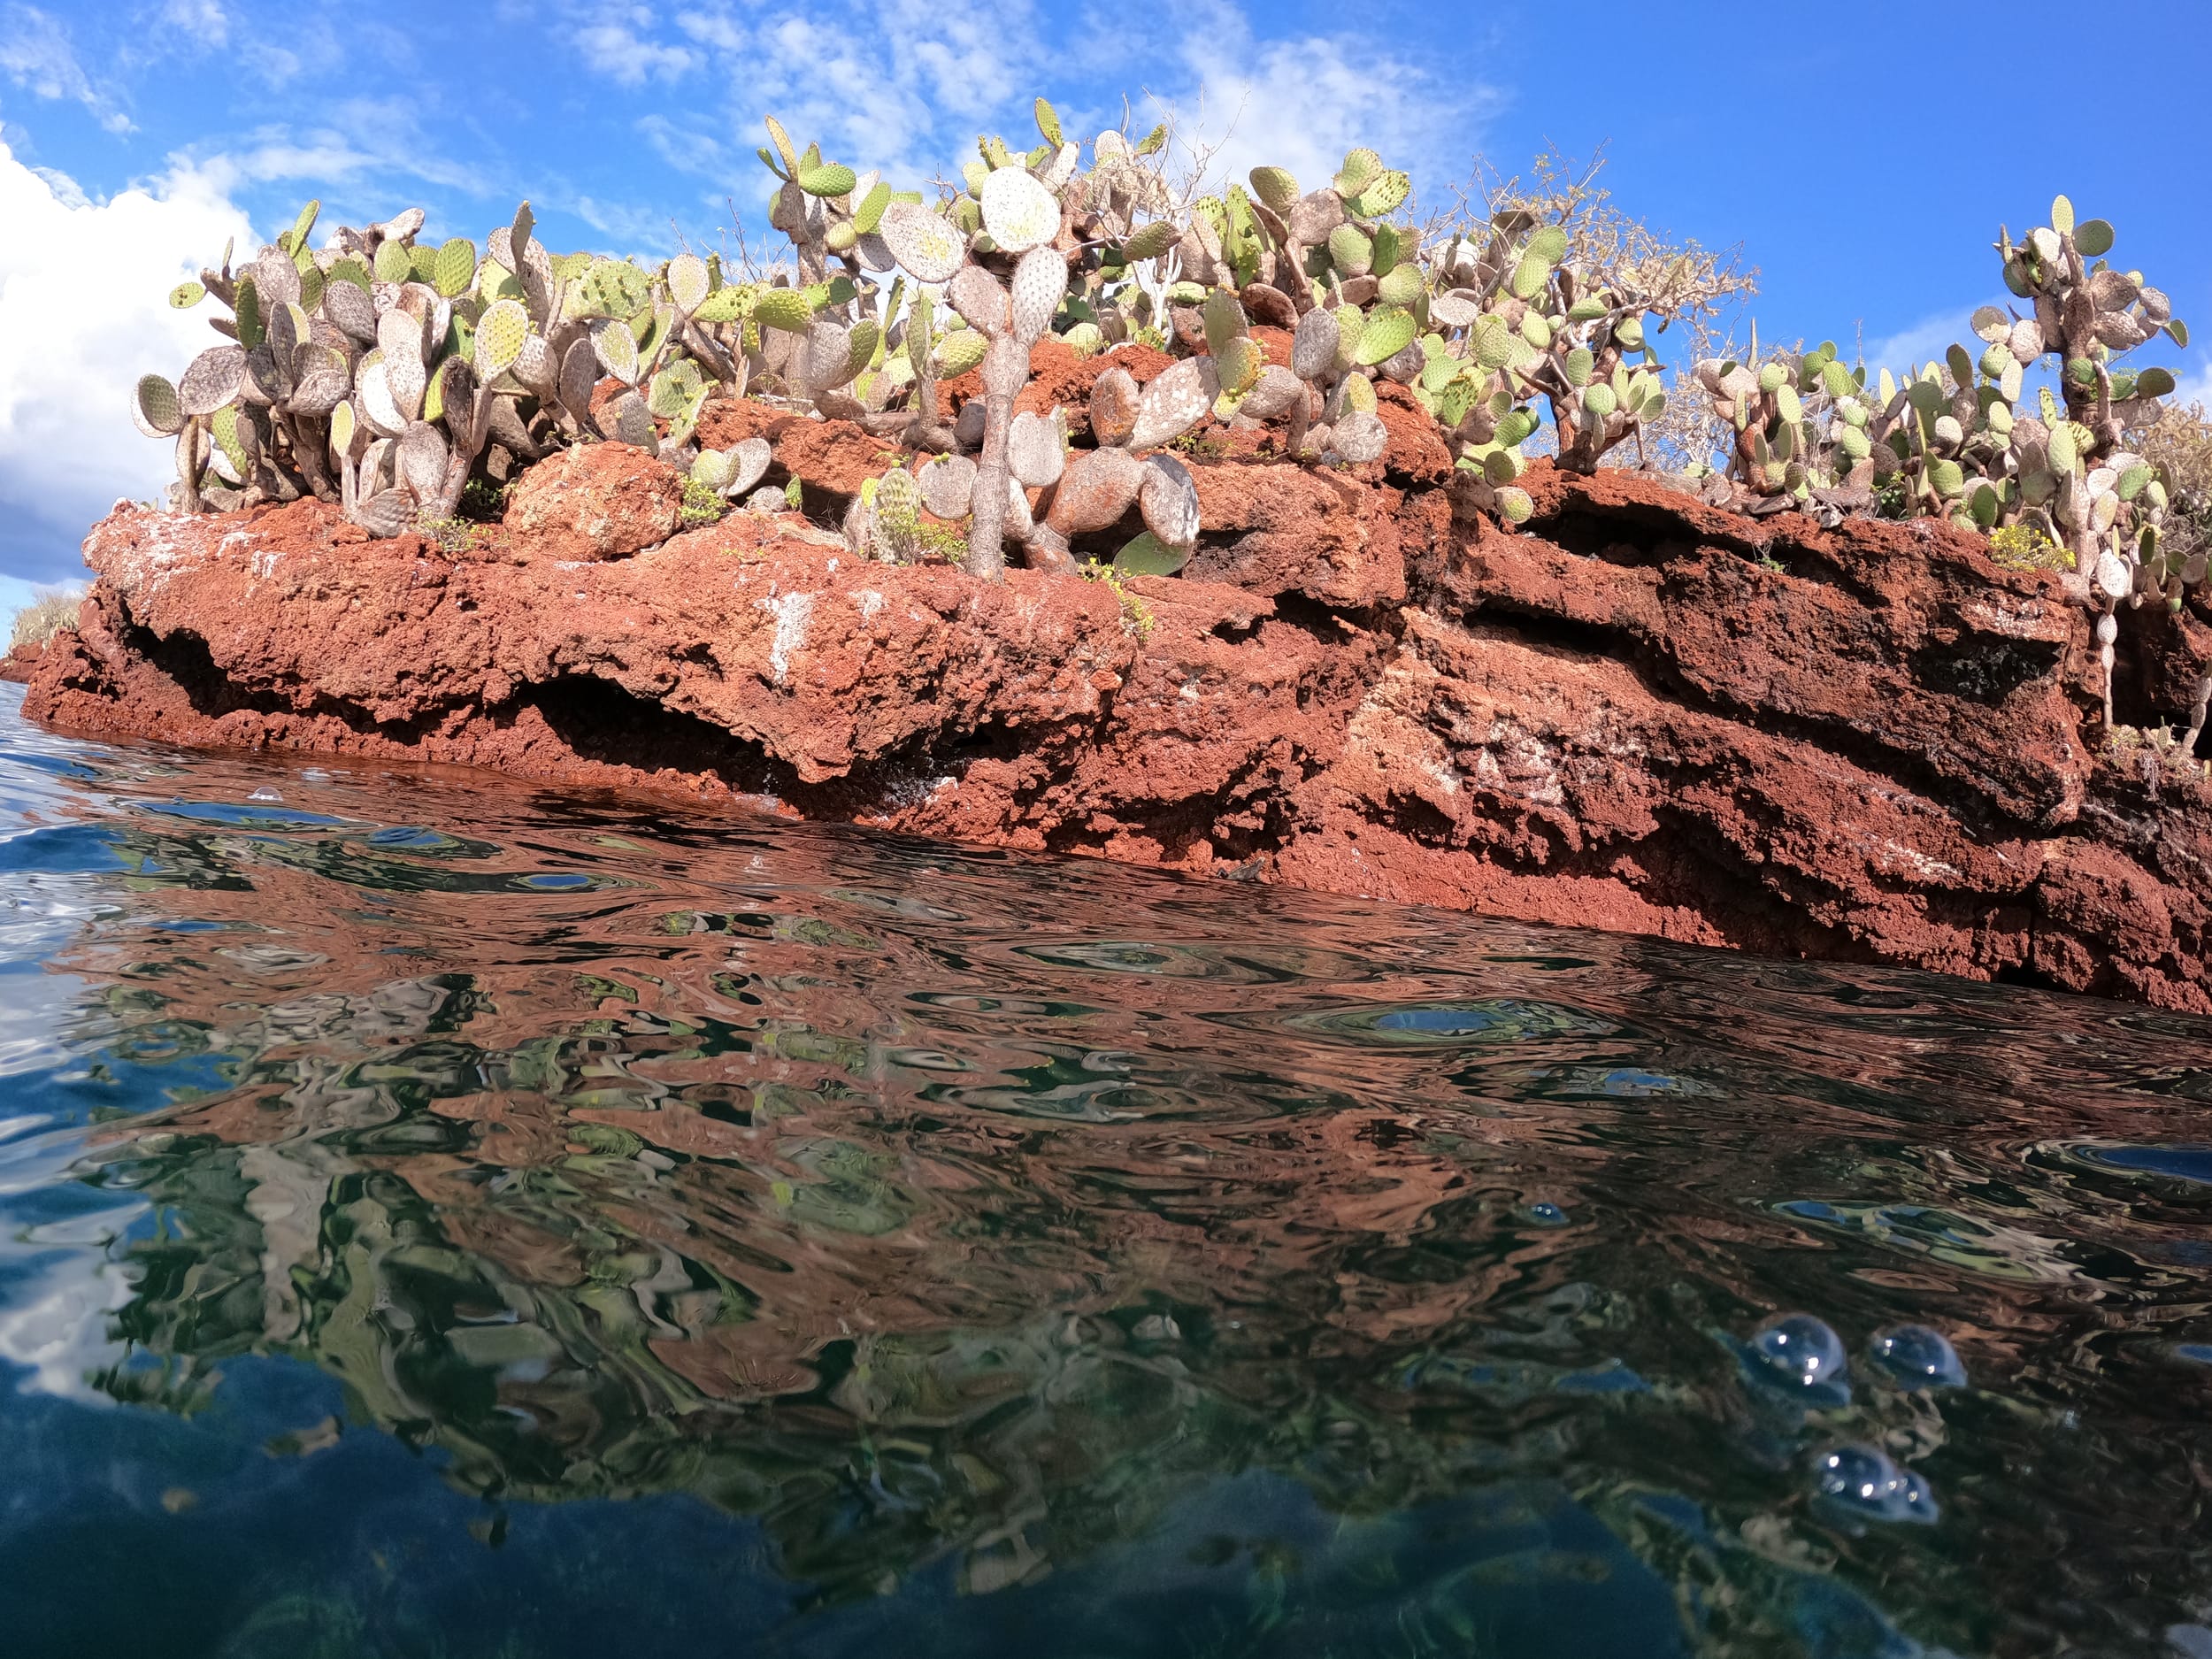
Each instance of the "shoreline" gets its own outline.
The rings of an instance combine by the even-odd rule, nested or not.
[[[374,541],[320,502],[182,518],[119,504],[85,542],[97,580],[79,624],[28,667],[27,715],[70,733],[479,765],[544,781],[704,796],[778,814],[1735,948],[1773,956],[1886,962],[2212,1012],[2200,944],[2212,915],[2212,790],[2197,765],[2127,737],[2096,753],[2093,621],[2050,575],[1996,566],[1980,540],[1942,523],[1740,517],[1640,474],[1529,472],[1536,513],[1516,533],[1465,506],[1408,420],[1383,460],[1358,469],[1289,468],[1231,454],[1194,461],[1207,534],[1183,574],[1108,582],[1020,569],[987,583],[943,563],[883,565],[856,556],[797,514],[733,513],[641,544],[590,559],[541,507],[454,549],[417,533]],[[2184,707],[2205,624],[2153,607],[2122,613],[2123,719]],[[561,510],[570,526],[672,490],[670,469],[638,449],[603,444]],[[811,421],[803,444],[782,442],[813,509],[857,488],[875,441]],[[724,419],[768,428],[791,418],[740,403]]]

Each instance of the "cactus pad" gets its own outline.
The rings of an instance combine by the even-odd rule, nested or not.
[[[1046,523],[1064,538],[1094,532],[1110,527],[1136,503],[1148,472],[1147,465],[1124,449],[1106,448],[1071,455],[1056,489]]]
[[[1279,213],[1287,212],[1295,204],[1301,194],[1295,177],[1285,169],[1270,166],[1259,166],[1251,169],[1248,176],[1255,195],[1271,209]]]
[[[208,416],[236,396],[245,373],[245,352],[238,346],[223,346],[203,351],[188,366],[177,388],[178,406],[187,419]]]
[[[759,293],[750,312],[752,319],[763,326],[795,334],[806,331],[812,322],[813,310],[803,294],[793,288],[770,288]]]
[[[1374,246],[1369,236],[1355,226],[1343,223],[1328,233],[1327,242],[1332,263],[1340,274],[1348,277],[1366,274],[1372,265]]]
[[[1293,341],[1290,367],[1302,380],[1311,380],[1320,378],[1333,367],[1341,347],[1341,332],[1335,312],[1317,307],[1301,319]]]
[[[1379,306],[1365,320],[1352,354],[1356,362],[1363,365],[1379,365],[1394,357],[1415,340],[1418,327],[1411,311],[1391,306]]]
[[[1010,305],[1010,326],[1015,338],[1025,345],[1035,343],[1047,332],[1067,292],[1067,267],[1064,258],[1053,248],[1043,246],[1031,250],[1021,257],[1013,274]]]
[[[975,462],[964,456],[947,454],[926,464],[917,474],[924,504],[932,515],[946,521],[965,517],[970,509],[976,471]]]
[[[1022,166],[1002,166],[994,169],[984,180],[979,196],[984,227],[1002,250],[1021,254],[1052,241],[1060,229],[1061,210],[1057,198]]]
[[[1333,427],[1332,447],[1345,460],[1359,465],[1380,460],[1387,449],[1388,433],[1379,415],[1371,410],[1352,410],[1344,414]]]
[[[1169,549],[1187,549],[1194,545],[1201,529],[1200,501],[1194,478],[1182,462],[1171,455],[1155,454],[1146,458],[1144,474],[1139,491],[1139,506],[1148,530]]]
[[[1007,459],[1014,478],[1025,487],[1041,488],[1056,484],[1062,475],[1065,456],[1058,427],[1052,419],[1025,411],[1014,416],[1008,433]]]
[[[900,266],[919,281],[933,283],[947,281],[957,272],[965,255],[965,236],[948,220],[917,204],[894,200],[885,209],[877,231]]]
[[[477,323],[473,344],[473,365],[480,381],[488,385],[515,364],[531,334],[530,316],[522,305],[514,300],[501,300],[487,309]]]
[[[142,433],[150,437],[172,437],[181,430],[185,418],[176,388],[165,378],[156,373],[142,376],[134,388],[131,402],[132,417]]]
[[[1179,361],[1145,387],[1140,397],[1138,414],[1128,442],[1132,449],[1149,449],[1171,441],[1206,419],[1221,390],[1215,365],[1209,358],[1194,357]]]
[[[857,181],[853,169],[842,165],[832,164],[803,169],[795,180],[801,190],[813,196],[829,198],[844,196],[853,190]]]
[[[1372,149],[1356,148],[1347,154],[1341,167],[1333,181],[1333,188],[1340,197],[1348,202],[1359,196],[1384,168],[1380,157]]]
[[[1127,370],[1117,365],[1107,369],[1094,381],[1089,402],[1089,420],[1094,437],[1101,446],[1125,445],[1135,428],[1140,405],[1140,393],[1136,381]]]
[[[978,330],[964,328],[949,334],[938,344],[933,359],[937,373],[945,378],[954,378],[979,366],[983,361],[989,349],[989,339]]]
[[[1139,263],[1157,257],[1175,246],[1180,236],[1175,225],[1168,219],[1158,219],[1140,227],[1125,239],[1122,244],[1123,256],[1128,263]]]

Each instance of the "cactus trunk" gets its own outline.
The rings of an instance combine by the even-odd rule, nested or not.
[[[972,504],[972,527],[964,566],[970,574],[990,580],[1002,580],[1004,571],[1003,529],[1010,474],[1008,460],[1008,442],[1014,398],[1027,378],[1029,350],[1008,334],[995,338],[984,363],[985,425]]]

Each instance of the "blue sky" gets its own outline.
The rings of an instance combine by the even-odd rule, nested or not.
[[[552,245],[649,255],[718,241],[734,206],[757,237],[768,177],[752,154],[769,111],[837,158],[913,182],[958,165],[979,131],[1030,134],[1029,100],[1041,91],[1085,134],[1118,120],[1125,95],[1146,127],[1164,100],[1231,165],[1286,164],[1311,186],[1352,143],[1370,142],[1435,197],[1483,155],[1509,173],[1548,142],[1577,156],[1606,145],[1617,203],[1678,234],[1743,248],[1762,275],[1755,314],[1766,339],[1832,338],[1898,363],[1962,337],[1974,306],[2003,297],[1990,246],[1999,226],[2039,223],[2055,190],[2119,227],[2117,257],[2171,293],[2178,313],[2212,337],[2212,188],[2203,177],[2212,4],[1973,4],[1866,0],[1847,6],[1583,4],[1564,10],[1368,0],[1356,7],[1202,1],[1177,5],[733,0],[664,7],[609,0],[396,0],[342,10],[259,0],[0,1],[0,616],[33,583],[72,576],[83,526],[119,494],[152,495],[169,474],[166,455],[129,426],[123,400],[136,373],[175,373],[208,336],[201,319],[167,313],[160,296],[235,233],[269,237],[309,195],[324,198],[326,227],[424,204],[434,233],[481,235],[527,196]],[[2200,396],[2212,390],[2203,347],[2165,357]]]

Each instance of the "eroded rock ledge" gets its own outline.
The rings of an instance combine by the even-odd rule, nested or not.
[[[1440,472],[1398,452],[1359,477],[1222,459],[1199,468],[1208,540],[1182,578],[1107,584],[1020,571],[991,586],[945,566],[861,562],[799,518],[736,515],[627,557],[576,560],[573,545],[515,526],[457,556],[416,536],[373,542],[317,502],[190,520],[119,506],[85,543],[98,580],[80,625],[30,665],[29,714],[70,731],[485,765],[537,778],[753,797],[771,810],[976,842],[1048,849],[1788,955],[1909,964],[2212,1011],[2204,946],[2212,879],[2212,792],[2194,764],[2126,741],[2093,754],[2087,623],[2047,577],[1997,569],[1975,540],[1932,522],[1821,529],[1799,516],[1739,519],[1638,477],[1530,475],[1539,512],[1522,534],[1457,513]],[[2149,722],[2179,713],[2212,631],[2196,618],[2133,613],[2123,639],[2122,718]],[[856,431],[855,478],[880,461]],[[834,451],[840,435],[818,425],[805,442]]]

